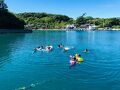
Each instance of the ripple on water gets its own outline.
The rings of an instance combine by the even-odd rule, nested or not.
[[[26,34],[22,36],[16,35],[6,35],[2,37],[4,41],[3,42],[1,38],[0,40],[1,44],[0,43],[1,48],[6,48],[6,50],[0,50],[1,54],[0,63],[1,69],[0,69],[0,73],[4,73],[4,75],[1,74],[2,83],[0,82],[1,86],[0,87],[1,90],[10,89],[18,86],[18,90],[21,89],[27,89],[40,90],[55,90],[74,90],[72,89],[79,90],[112,90],[119,90],[120,74],[119,69],[120,71],[120,59],[119,55],[120,43],[119,45],[120,39],[115,35],[120,35],[113,32],[96,32],[92,33],[84,32],[58,32],[47,32],[41,31],[43,32],[39,32],[30,34]],[[73,55],[77,53],[80,53],[84,59],[84,63],[78,64],[70,69],[69,68],[69,55]],[[33,48],[34,48],[40,45],[49,45],[47,44],[51,44],[55,47],[54,48],[53,52],[38,52],[33,54]],[[56,47],[58,43],[62,43],[66,46],[74,46],[75,48],[70,50],[67,52],[63,52],[63,50],[60,50]],[[81,52],[86,48],[90,49],[90,53],[86,53],[88,54]],[[6,83],[6,87],[9,87],[4,89],[1,89],[2,85],[3,87],[4,82]],[[13,80],[10,84],[8,80]],[[3,79],[2,76],[7,76]],[[1,71],[3,68],[5,72]],[[10,38],[11,42],[7,39]],[[12,40],[15,38],[17,40]],[[19,89],[19,86],[23,86],[21,87]]]

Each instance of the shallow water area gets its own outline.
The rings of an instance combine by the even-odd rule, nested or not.
[[[34,31],[33,33],[7,34],[0,34],[0,86],[0,90],[18,90],[21,88],[28,90],[119,90],[120,88],[120,36],[120,32],[118,31]],[[77,54],[75,53],[80,53],[84,60],[85,61],[80,64],[78,64],[70,69],[69,68],[69,56],[72,55]],[[52,45],[54,48],[54,50],[50,52],[43,51],[39,51],[33,54],[33,50],[36,46],[37,47],[42,45],[44,46],[48,45]],[[57,47],[61,42],[65,47],[67,47],[71,48],[69,51],[65,52]],[[82,51],[87,48],[91,51],[88,53],[83,53]]]

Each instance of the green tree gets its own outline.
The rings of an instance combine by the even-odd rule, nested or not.
[[[25,22],[21,19],[17,18],[14,14],[10,13],[7,9],[0,9],[0,29],[24,29]]]

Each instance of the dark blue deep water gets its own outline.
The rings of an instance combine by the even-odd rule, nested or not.
[[[35,31],[35,32],[27,34],[0,34],[0,90],[21,90],[19,89],[25,90],[23,89],[30,90],[120,90],[120,32],[118,31],[89,31],[91,32],[83,31]],[[77,53],[80,53],[84,59],[84,63],[78,64],[70,69],[69,68],[69,55],[73,55]],[[34,48],[40,45],[47,45],[49,44],[53,45],[54,49],[52,52],[38,52],[33,54],[33,48]],[[60,49],[56,48],[59,43],[63,43],[65,47],[66,46],[70,47],[74,47],[75,48],[68,51],[69,52],[64,52]],[[82,51],[87,48],[90,50],[90,53],[83,53]]]

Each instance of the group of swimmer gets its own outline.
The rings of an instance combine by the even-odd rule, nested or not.
[[[48,45],[48,46],[43,47],[45,46],[39,46],[35,48],[34,49],[34,53],[38,51],[52,51],[53,50],[53,46],[52,45]],[[59,44],[58,47],[59,48],[63,49],[65,52],[69,50],[71,48],[65,47],[61,44]]]
[[[84,61],[80,54],[75,54],[74,56],[70,55],[70,67],[71,67],[77,64],[78,63],[79,64]]]
[[[58,48],[62,48],[65,52],[69,50],[71,48],[65,47],[61,44],[60,45],[59,43]]]
[[[75,54],[74,56],[70,55],[70,67],[75,66],[73,65],[79,64],[84,61],[80,54]],[[36,48],[34,48],[34,53],[38,51],[43,51],[41,50],[48,51],[52,51],[53,50],[53,46],[51,45],[46,46],[44,47],[45,46],[40,46]],[[71,48],[65,47],[61,44],[59,44],[58,47],[59,48],[64,50],[65,52],[69,50]],[[89,53],[89,51],[90,50],[86,49],[82,51],[85,53]]]
[[[85,60],[80,56],[82,55],[79,54],[75,54],[74,56],[70,55],[70,68],[73,66],[77,64],[79,64]],[[86,49],[82,51],[85,53],[89,53],[89,51],[90,50]]]
[[[48,51],[52,51],[53,50],[53,46],[49,45],[45,47],[44,46],[40,46],[36,48],[34,48],[34,53],[38,51],[42,51],[43,50]]]

